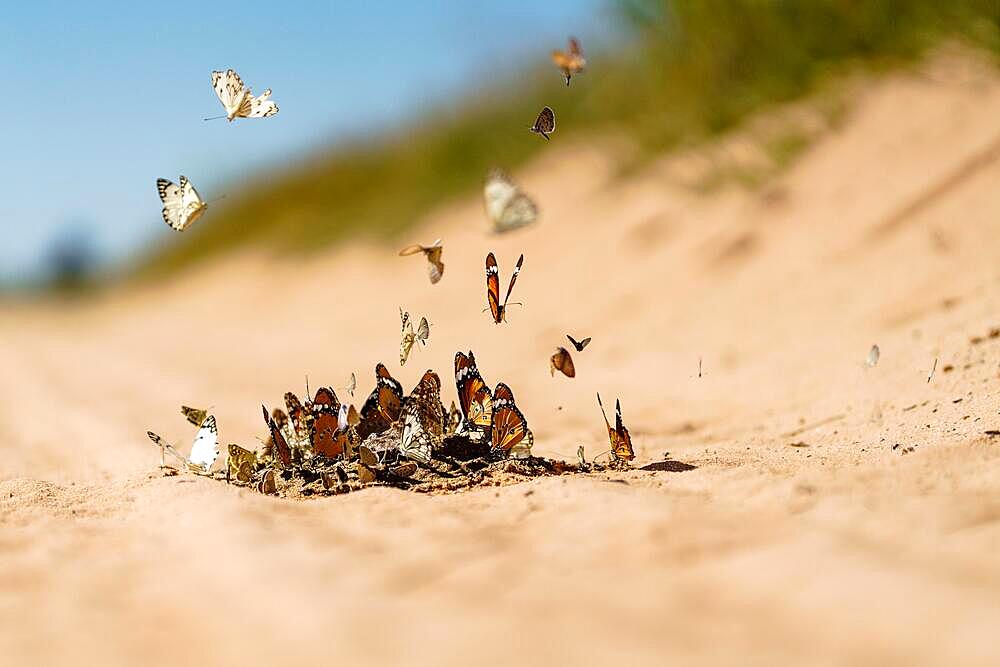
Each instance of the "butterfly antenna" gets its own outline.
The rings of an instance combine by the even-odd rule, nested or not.
[[[209,201],[205,203],[213,203],[227,198],[227,195],[223,195],[221,196],[216,198]]]
[[[540,132],[541,136],[543,136],[547,141],[551,141],[550,140],[549,136],[545,133],[544,132]]]
[[[305,375],[306,395],[306,400],[309,400],[309,397],[313,395],[310,392],[308,376],[308,374]]]
[[[209,121],[219,119],[226,118],[225,114],[222,115],[213,117],[203,118],[203,121]]]

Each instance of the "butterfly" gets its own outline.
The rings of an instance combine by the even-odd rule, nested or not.
[[[292,392],[286,392],[284,399],[290,421],[290,427],[283,432],[293,437],[287,439],[292,446],[301,449],[308,449],[311,443],[310,439],[312,428],[313,415],[310,411],[303,407],[298,397]]]
[[[156,181],[158,194],[163,204],[162,213],[163,220],[174,230],[182,231],[195,222],[206,210],[208,206],[185,176],[181,175],[179,179],[179,185],[174,183],[167,179],[161,178]]]
[[[400,365],[404,366],[407,360],[415,342],[419,341],[420,343],[425,345],[429,337],[429,324],[424,316],[422,317],[415,334],[409,314],[400,309],[401,322]]]
[[[419,463],[428,464],[432,457],[432,450],[440,446],[443,433],[443,413],[440,400],[440,378],[432,370],[428,370],[408,397],[401,413],[402,433],[399,449],[401,455]]]
[[[400,383],[393,378],[386,367],[381,362],[375,366],[376,385],[362,407],[360,414],[360,422],[357,427],[358,435],[362,441],[370,435],[383,432],[399,419],[403,397],[403,391]]]
[[[526,419],[516,406],[512,391],[506,384],[499,382],[493,394],[493,411],[491,443],[491,449],[493,453],[506,455],[513,452],[518,458],[525,458],[529,455],[533,442],[533,435],[527,425]]]
[[[567,338],[575,348],[578,352],[582,352],[591,341],[592,339],[588,337],[579,342],[574,339],[569,335],[567,334]]]
[[[217,423],[214,416],[210,415],[202,423],[193,441],[190,455],[186,458],[179,454],[175,448],[153,432],[148,431],[147,436],[157,445],[161,448],[161,455],[165,452],[170,454],[179,460],[188,471],[198,474],[207,474],[219,455]]]
[[[474,354],[471,350],[467,356],[461,352],[456,352],[454,364],[456,388],[461,411],[462,428],[468,428],[487,434],[492,424],[493,414],[493,397],[490,389],[482,377],[476,365]]]
[[[356,377],[353,371],[350,376],[349,382],[345,388],[352,397],[354,396],[354,392],[356,388],[357,384]]]
[[[555,132],[555,118],[553,110],[546,105],[539,113],[533,126],[529,128],[531,132],[539,134],[549,141],[549,134]]]
[[[267,99],[271,94],[271,89],[265,90],[263,94],[257,97],[253,96],[250,88],[246,88],[239,76],[232,68],[224,72],[212,71],[212,85],[225,110],[227,121],[231,122],[236,118],[262,118],[274,115],[279,111],[275,102]]]
[[[182,405],[181,408],[182,413],[190,423],[196,426],[200,426],[205,420],[208,414],[206,410],[198,409]]]
[[[560,50],[552,50],[551,57],[554,63],[562,72],[568,87],[572,76],[583,71],[586,65],[586,61],[583,56],[582,49],[578,40],[574,37],[570,37],[568,41],[568,53]]]
[[[289,466],[292,461],[292,452],[287,440],[282,432],[278,427],[274,419],[268,415],[267,409],[262,404],[263,417],[266,425],[268,426],[273,447],[272,452],[273,458],[282,466]]]
[[[312,425],[311,440],[315,454],[331,459],[340,457],[344,454],[348,441],[346,429],[340,429],[340,411],[341,405],[334,392],[331,388],[321,387],[317,391],[312,402]],[[344,419],[346,423],[346,409]]]
[[[607,426],[613,461],[618,462],[630,461],[634,459],[635,455],[628,430],[623,423],[620,406],[620,401],[616,401],[616,421],[614,429],[609,423],[598,392],[597,397]]]
[[[399,256],[407,256],[422,252],[425,256],[428,262],[428,273],[431,284],[437,284],[443,275],[444,265],[441,259],[443,248],[442,242],[439,238],[432,246],[427,247],[417,244],[410,245],[399,251]]]
[[[227,482],[231,479],[235,479],[240,482],[249,483],[255,473],[258,466],[257,456],[255,452],[243,448],[235,444],[229,444],[228,449],[227,474]]]
[[[445,433],[450,434],[456,433],[461,426],[463,421],[463,417],[461,411],[456,406],[453,400],[447,413],[447,420],[445,428]]]
[[[487,215],[493,224],[495,232],[502,233],[536,222],[538,215],[538,210],[534,201],[519,189],[502,170],[494,169],[488,175],[484,189],[484,198]]]
[[[496,325],[505,321],[507,303],[523,263],[523,253],[519,258],[511,277],[503,304],[499,301],[499,281],[498,266],[494,255],[491,251],[486,258],[486,277],[489,308]]]
[[[273,469],[268,468],[263,473],[257,485],[257,491],[266,495],[272,495],[276,494],[276,477]]]
[[[878,345],[873,345],[870,350],[866,362],[867,367],[872,367],[876,366],[879,360],[880,356],[880,350]]]
[[[558,347],[556,351],[550,358],[550,374],[554,376],[555,371],[559,371],[569,378],[575,377],[575,367],[570,354],[564,347]]]

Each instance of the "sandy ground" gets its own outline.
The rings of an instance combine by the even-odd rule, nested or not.
[[[502,238],[488,236],[479,198],[450,203],[423,223],[411,240],[445,239],[445,279],[432,288],[419,258],[397,258],[393,248],[349,247],[297,266],[246,254],[151,289],[109,295],[96,304],[5,305],[0,329],[0,662],[8,664],[301,662],[449,664],[520,663],[715,664],[998,664],[1000,615],[1000,440],[984,433],[1000,426],[1000,314],[1000,76],[968,60],[947,58],[860,89],[843,124],[822,137],[788,172],[760,191],[729,188],[705,197],[675,184],[676,157],[624,179],[616,176],[613,151],[560,141],[516,177],[545,209],[540,225]],[[433,498],[383,488],[308,502],[282,501],[203,479],[159,477],[147,428],[179,441],[194,435],[177,410],[181,403],[214,407],[224,442],[254,443],[263,435],[259,406],[309,382],[343,386],[352,370],[367,394],[375,361],[386,360],[408,390],[428,366],[449,377],[455,350],[473,348],[487,381],[511,384],[536,436],[536,453],[571,459],[581,443],[591,456],[607,447],[594,393],[620,398],[639,453],[635,471],[551,479]],[[526,258],[507,326],[495,327],[484,312],[483,257],[494,249],[505,277],[522,250]],[[431,343],[398,368],[398,305],[432,321]],[[547,357],[567,332],[595,340],[577,359],[578,378],[549,377]],[[863,366],[871,344],[882,347],[878,367]]]

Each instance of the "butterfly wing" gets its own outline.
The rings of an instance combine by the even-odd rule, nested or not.
[[[232,68],[224,71],[212,71],[212,84],[217,96],[224,107],[227,116],[230,120],[237,116],[248,94],[239,75]]]
[[[209,415],[203,422],[196,435],[192,445],[191,453],[188,459],[189,464],[207,473],[215,462],[219,454],[217,425],[214,415]]]
[[[207,206],[202,199],[194,187],[185,176],[181,175],[179,181],[182,196],[183,218],[181,230],[193,224],[206,210]]]
[[[343,455],[347,442],[347,434],[340,427],[340,402],[331,388],[321,387],[317,391],[312,404],[312,410],[313,416],[311,438],[314,454],[328,458],[337,458]]]
[[[574,37],[570,37],[568,41],[569,51],[571,55],[577,58],[582,58],[583,54],[581,45],[578,39]]]
[[[429,338],[429,324],[425,317],[422,317],[417,330],[416,335],[416,340],[420,341],[422,344],[426,344],[426,342]]]
[[[533,439],[525,418],[516,405],[513,394],[509,387],[502,382],[497,385],[493,395],[493,420],[491,442],[493,452],[506,454],[516,447],[530,449]]]
[[[477,367],[473,353],[470,351],[468,356],[461,352],[456,353],[454,365],[456,388],[459,399],[462,419],[473,427],[488,431],[492,423],[493,405],[492,393],[482,377]]]
[[[616,410],[615,441],[612,442],[614,455],[616,459],[631,461],[635,458],[635,455],[629,432],[623,423],[620,405],[620,401],[616,401]]]
[[[505,309],[515,283],[523,264],[523,253],[519,258],[511,277],[504,301],[504,305]]]
[[[376,386],[362,407],[358,427],[358,435],[363,440],[370,434],[383,432],[400,417],[403,395],[402,387],[391,375],[388,370],[382,363],[376,365]]]
[[[552,376],[557,369],[569,378],[575,377],[575,367],[570,354],[564,347],[559,347],[550,359],[550,368]]]
[[[436,284],[442,278],[444,270],[444,265],[441,259],[443,251],[443,247],[439,245],[435,245],[425,250],[426,255],[428,262],[428,274],[431,284]]]
[[[181,405],[181,411],[182,413],[190,423],[196,426],[201,426],[207,416],[207,411],[203,410]]]
[[[402,435],[399,448],[402,455],[420,463],[430,463],[433,449],[441,443],[444,417],[440,400],[440,380],[436,373],[428,369],[408,398],[402,412]]]
[[[269,99],[272,91],[268,88],[263,94],[257,97],[253,97],[248,93],[247,98],[241,110],[241,111],[240,116],[248,118],[263,118],[278,114],[278,107],[274,101]]]
[[[605,421],[609,436],[609,441],[613,453],[616,447],[617,432],[610,425],[603,407],[599,392],[597,394],[598,402],[602,412]]]
[[[177,185],[167,179],[160,178],[156,181],[158,194],[163,204],[162,213],[163,220],[173,229],[181,232],[185,226],[184,206],[182,193],[182,189]]]
[[[575,348],[578,352],[582,352],[591,341],[591,337],[587,337],[581,341],[577,341],[571,336],[567,334],[567,338]]]
[[[532,131],[543,134],[549,134],[555,130],[555,119],[553,110],[546,105],[539,113],[533,126]]]
[[[419,244],[413,244],[403,248],[398,252],[399,256],[407,256],[416,254],[424,251],[426,249]]]
[[[499,296],[499,280],[497,263],[494,255],[491,251],[487,256],[486,261],[486,279],[488,302],[491,313],[495,323],[499,324],[502,318],[502,314]]]
[[[404,366],[415,342],[415,335],[413,331],[412,324],[407,316],[404,321],[400,345],[400,365]]]
[[[264,420],[269,429],[271,438],[273,445],[273,454],[275,459],[283,466],[287,466],[291,464],[291,449],[284,435],[278,427],[273,418],[269,417],[266,407],[262,406]]]
[[[245,449],[235,444],[229,444],[228,448],[227,471],[227,479],[233,479],[245,483],[249,483],[256,471],[257,465],[257,458],[255,452]]]

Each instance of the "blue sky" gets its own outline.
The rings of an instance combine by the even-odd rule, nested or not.
[[[292,163],[305,152],[353,135],[397,126],[446,98],[496,78],[511,78],[517,65],[562,44],[568,34],[577,34],[588,44],[607,41],[608,0],[547,0],[367,2],[44,2],[7,3],[0,15],[0,62],[4,63],[5,102],[2,123],[0,225],[6,242],[0,245],[0,282],[34,277],[51,243],[75,230],[91,234],[101,254],[113,261],[172,232],[160,220],[155,178],[187,175],[207,200],[222,194],[227,181],[239,182],[270,167]],[[270,119],[202,122],[201,118],[222,112],[210,84],[210,71],[234,67],[256,94],[270,86],[281,113]]]

